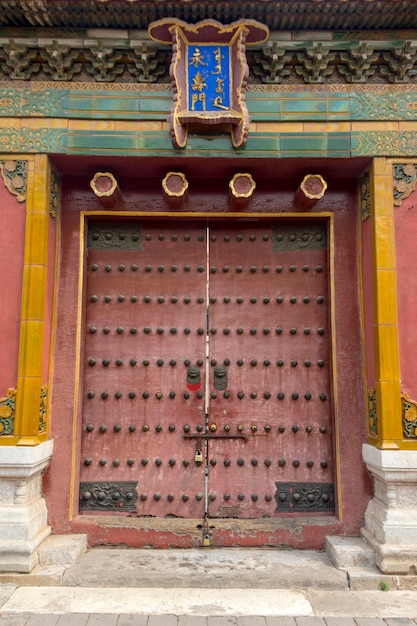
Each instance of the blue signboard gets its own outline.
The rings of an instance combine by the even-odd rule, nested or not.
[[[188,45],[187,65],[188,81],[188,110],[198,113],[205,112],[222,112],[230,110],[230,85],[231,81],[230,60],[230,46],[217,44],[211,45]]]

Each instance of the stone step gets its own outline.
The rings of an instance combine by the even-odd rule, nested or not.
[[[73,567],[66,569],[63,578],[63,586],[96,587],[149,587],[230,588],[263,588],[300,589],[312,588],[348,590],[348,581],[346,572],[335,569],[323,552],[308,550],[291,550],[244,548],[211,548],[158,550],[146,549],[92,548]]]
[[[325,551],[332,564],[339,569],[345,569],[353,567],[375,567],[375,555],[374,550],[365,540],[360,537],[327,536],[325,539]]]
[[[241,622],[251,626],[266,622],[256,616],[284,617],[284,624],[295,624],[289,617],[296,617],[296,623],[308,626],[330,624],[338,626],[349,623],[377,626],[383,623],[381,618],[387,618],[387,624],[408,624],[417,614],[417,595],[411,591],[382,592],[378,591],[344,591],[316,589],[302,590],[270,589],[230,589],[176,588],[167,589],[155,588],[133,588],[27,587],[7,590],[3,597],[0,589],[0,608],[2,616],[11,616],[11,620],[6,622],[10,626],[23,623],[18,620],[20,614],[32,614],[29,624],[44,624],[55,623],[50,616],[65,615],[61,623],[78,625],[87,621],[82,621],[87,612],[93,614],[87,623],[114,625],[118,623],[140,624],[145,623],[163,626],[179,622],[174,616],[199,616],[198,624],[204,623],[200,616],[209,616],[213,624],[236,624],[239,616],[249,616]],[[151,615],[150,621],[141,619],[142,615]],[[346,616],[354,616],[355,620],[347,621]],[[123,614],[127,619],[119,620],[117,616]],[[213,620],[218,615],[220,620]]]
[[[87,536],[84,534],[72,534],[70,535],[51,535],[43,542],[39,546],[37,552],[39,565],[44,566],[60,566],[66,568],[75,565],[87,550]]]

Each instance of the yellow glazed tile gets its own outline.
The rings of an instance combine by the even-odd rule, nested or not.
[[[413,121],[400,121],[399,124],[399,130],[404,132],[405,131],[417,131],[417,122]]]
[[[373,121],[362,122],[352,121],[351,126],[353,131],[398,131],[398,122],[371,122]]]
[[[33,159],[35,168],[35,170],[40,171],[49,171],[50,165],[49,159],[47,155],[46,155],[39,154],[35,155]]]
[[[91,120],[68,120],[68,130],[86,130],[91,131],[110,130],[114,130],[114,121],[105,121],[101,120],[97,121]]]
[[[378,434],[379,438],[392,441],[398,440],[402,438],[402,418],[400,394],[400,386],[397,380],[392,382],[384,382],[378,383],[376,389],[377,404]]]
[[[33,168],[33,164],[34,160],[32,155],[22,154],[13,154],[11,157],[10,153],[6,154],[2,153],[0,153],[0,160],[11,160],[26,161],[27,163],[27,167],[28,171]]]
[[[389,381],[394,382],[399,380],[399,368],[398,345],[398,331],[396,325],[385,325],[381,324],[375,327],[376,360],[375,369],[376,379],[382,381],[388,382]]]
[[[327,123],[325,122],[303,122],[303,131],[312,133],[313,132],[326,132],[327,130]]]
[[[395,243],[394,220],[392,217],[379,216],[374,219],[375,229],[374,262],[376,267],[382,269],[396,269]]]
[[[256,126],[257,132],[268,132],[272,133],[287,132],[293,132],[295,133],[303,131],[303,122],[276,122],[272,123],[264,122],[257,122]]]
[[[27,162],[27,170],[29,175],[33,173],[35,168],[35,158],[33,157],[31,158],[30,156],[22,155],[22,156],[17,158],[20,160],[26,160]],[[36,157],[39,157],[41,155],[36,155]]]
[[[23,376],[40,377],[42,373],[43,340],[44,336],[44,322],[37,320],[28,320],[21,323],[21,331],[19,357],[19,376]]]
[[[26,239],[24,260],[25,264],[47,264],[48,258],[48,231],[49,221],[47,212],[32,211],[27,215],[26,222]]]
[[[303,122],[303,128],[305,132],[324,132],[329,133],[350,132],[351,128],[350,122]]]
[[[138,130],[153,131],[161,131],[162,127],[162,122],[156,121],[153,122],[149,121],[140,121],[142,122],[138,122]]]
[[[134,122],[130,121],[114,121],[114,127],[116,131],[130,132],[145,131],[160,131],[162,128],[162,122],[156,121],[138,121]]]
[[[18,377],[18,390],[16,402],[16,413],[15,434],[19,435],[28,436],[37,435],[39,430],[39,415],[40,399],[41,379],[38,377],[26,377]]]
[[[116,131],[135,132],[139,129],[139,122],[135,121],[136,122],[128,121],[118,121],[116,120],[114,124],[116,125],[114,127]]]
[[[389,269],[380,269],[376,271],[376,292],[374,305],[379,325],[380,324],[397,324],[397,299],[396,278],[396,274],[395,270]]]
[[[20,126],[20,119],[18,118],[1,118],[0,123],[0,128],[15,128]]]
[[[373,208],[372,214],[376,217],[380,216],[391,217],[393,216],[393,202],[392,181],[392,177],[382,176],[375,176],[373,180],[373,185],[371,185],[371,201]]]
[[[49,119],[41,118],[21,118],[21,127],[29,128],[33,129],[46,128],[61,128],[65,129],[67,126],[67,120],[62,118],[47,118]]]
[[[375,176],[392,176],[392,164],[389,163],[389,159],[382,157],[377,157],[373,159],[372,166],[372,171]]]
[[[350,132],[351,130],[351,123],[349,122],[332,122],[327,124],[327,132],[334,133],[346,132]]]
[[[45,311],[45,304],[47,277],[47,268],[41,265],[30,265],[24,267],[23,274],[23,287],[21,311],[21,315],[22,321],[33,320],[43,320]]]

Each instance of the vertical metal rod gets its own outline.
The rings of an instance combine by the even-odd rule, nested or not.
[[[209,266],[210,262],[210,229],[208,225],[206,228],[206,342],[205,375],[205,432],[208,432],[209,424],[209,392],[210,386],[209,382],[210,370],[210,365],[209,361],[210,355],[209,312],[210,276]],[[209,442],[206,438],[205,443],[204,457],[205,459],[205,491],[204,506],[205,518],[208,514],[209,498],[209,460],[208,456],[209,452]]]

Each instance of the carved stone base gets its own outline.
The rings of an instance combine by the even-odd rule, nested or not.
[[[42,471],[47,467],[52,454],[53,442],[50,440],[33,447],[26,447],[8,446],[0,447],[0,572],[16,572],[29,573],[37,563],[38,559],[36,551],[40,543],[50,534],[51,530],[47,523],[47,510],[45,501],[41,495],[41,483]]]
[[[365,515],[365,527],[361,529],[361,534],[375,549],[376,563],[383,573],[398,574],[417,574],[417,450],[380,450],[368,444],[363,444],[363,458],[374,480],[374,498],[369,502]]]

